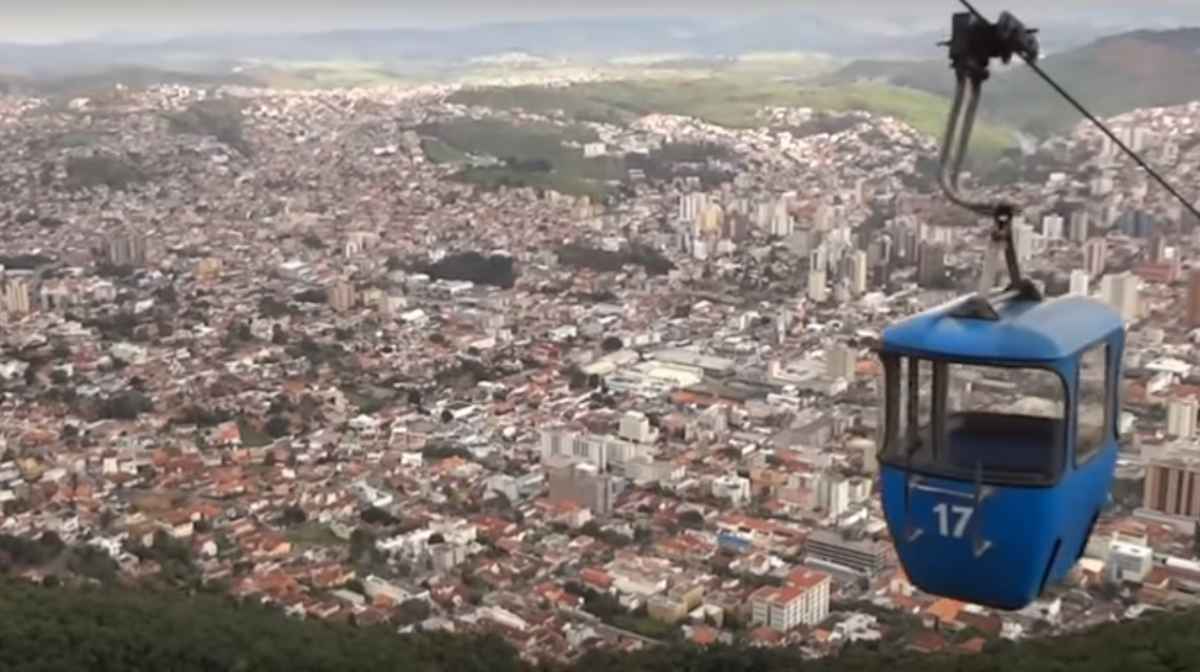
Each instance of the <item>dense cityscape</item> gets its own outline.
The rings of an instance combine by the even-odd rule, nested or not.
[[[30,581],[146,582],[202,589],[277,606],[289,616],[420,630],[499,633],[529,660],[571,661],[592,648],[633,650],[675,640],[797,647],[817,659],[855,641],[891,641],[917,652],[980,652],[991,640],[1045,637],[1196,601],[1200,583],[1195,521],[1200,513],[1200,373],[1194,370],[1200,314],[1200,271],[1185,263],[1200,249],[1200,228],[1107,139],[1087,126],[1005,155],[1010,172],[977,170],[964,189],[1023,204],[1014,230],[1018,257],[1047,294],[1091,295],[1111,305],[1128,325],[1118,481],[1109,506],[1070,579],[1021,612],[1000,612],[916,592],[897,563],[877,496],[881,367],[871,348],[887,325],[972,289],[989,228],[949,205],[934,183],[937,141],[890,116],[796,108],[763,108],[761,126],[735,129],[683,116],[647,115],[628,125],[459,103],[452,85],[294,92],[243,87],[152,86],[66,100],[0,95],[0,563]],[[586,127],[589,139],[561,146],[582,161],[624,160],[594,195],[465,180],[460,167],[545,172],[507,157],[472,154],[450,163],[428,129],[458,123]],[[1108,120],[1127,143],[1167,171],[1190,199],[1200,163],[1200,103],[1134,112]]]

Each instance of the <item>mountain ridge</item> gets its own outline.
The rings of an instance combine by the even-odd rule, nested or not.
[[[1101,116],[1116,116],[1139,108],[1173,106],[1200,99],[1200,27],[1162,30],[1138,30],[1101,37],[1081,47],[1048,55],[1039,62],[1042,68],[1093,112]],[[1006,68],[997,68],[993,77],[985,85],[979,114],[1039,136],[1065,131],[1080,121],[1079,113],[1058,96],[1028,68],[1019,64]],[[827,78],[828,83],[845,83],[864,80],[881,81],[946,96],[953,94],[954,78],[947,59],[911,61],[912,62],[857,60]]]
[[[648,53],[680,53],[709,58],[764,51],[819,52],[842,58],[916,57],[935,53],[935,43],[944,37],[940,29],[899,30],[864,27],[851,20],[831,18],[805,11],[795,10],[747,18],[730,26],[685,16],[578,18],[497,22],[452,28],[348,28],[300,33],[201,34],[145,40],[123,34],[109,39],[78,40],[56,44],[0,43],[0,67],[17,68],[36,76],[60,75],[73,69],[107,64],[138,65],[159,67],[200,60],[267,59],[391,61],[408,60],[463,61],[500,52],[521,51],[546,57],[609,58]],[[1063,27],[1059,41],[1074,44],[1087,37],[1097,37],[1099,29],[1082,26]]]

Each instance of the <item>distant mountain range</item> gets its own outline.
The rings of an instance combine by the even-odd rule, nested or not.
[[[186,37],[148,42],[121,35],[104,40],[54,45],[0,44],[0,95],[7,89],[70,94],[117,82],[131,85],[174,82],[202,85],[263,81],[237,73],[236,66],[250,61],[333,62],[374,62],[390,72],[403,75],[434,63],[470,66],[473,60],[505,53],[588,61],[669,53],[679,64],[698,65],[752,52],[786,51],[823,52],[851,62],[828,79],[831,84],[873,79],[945,96],[952,94],[954,79],[943,49],[935,45],[945,34],[872,29],[810,13],[793,12],[721,26],[690,18],[621,18],[502,23],[447,30],[393,29],[332,31],[302,35],[284,34]],[[1172,105],[1200,99],[1200,28],[1130,32],[1102,37],[1086,23],[1040,25],[1047,55],[1041,65],[1095,112],[1110,116],[1141,107]],[[997,71],[985,87],[982,115],[1041,137],[1078,123],[1080,116],[1021,64]]]
[[[852,21],[805,12],[789,12],[723,26],[692,18],[655,17],[572,19],[487,24],[464,28],[438,30],[408,29],[340,30],[307,34],[274,34],[215,36],[200,35],[162,40],[139,40],[135,36],[114,34],[96,40],[50,45],[0,43],[0,71],[36,76],[54,76],[114,65],[165,67],[180,69],[211,68],[213,63],[245,59],[266,59],[310,61],[371,61],[392,64],[414,61],[459,61],[517,50],[537,56],[602,59],[641,54],[669,53],[708,58],[766,51],[820,52],[843,58],[927,57],[937,53],[936,42],[945,36],[939,31],[902,31],[865,28]],[[1098,29],[1074,24],[1043,28],[1063,47],[1099,37]]]
[[[1040,63],[1041,67],[1092,111],[1102,116],[1118,115],[1136,108],[1177,105],[1200,99],[1200,27],[1162,31],[1138,31],[1105,37],[1084,46],[1047,56]],[[1078,113],[1064,101],[1022,63],[999,73],[985,84],[981,113],[1040,136],[1066,129],[1081,120]],[[918,61],[856,61],[832,76],[830,81],[842,83],[867,79],[887,82],[943,95],[952,95],[955,79],[946,59]]]

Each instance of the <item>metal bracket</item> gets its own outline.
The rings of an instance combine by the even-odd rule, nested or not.
[[[1043,296],[1031,280],[1022,276],[1012,233],[1013,210],[1005,205],[999,205],[994,217],[995,227],[991,234],[976,294],[968,298],[951,313],[955,317],[996,321],[1000,317],[993,302],[1012,300],[1029,301],[1040,301]],[[1003,254],[1009,276],[1009,285],[997,293],[995,286],[998,257]]]
[[[977,559],[981,558],[992,546],[992,542],[982,538],[981,530],[982,508],[984,501],[992,495],[994,491],[990,486],[984,486],[982,480],[982,460],[977,460],[975,475],[974,502],[974,511],[971,523],[971,539],[973,556]]]
[[[904,538],[907,543],[913,543],[923,535],[924,530],[913,526],[911,512],[911,492],[914,486],[913,479],[919,479],[920,477],[913,474],[911,469],[912,461],[912,457],[915,450],[913,446],[908,446],[905,450],[906,455],[905,472],[904,507],[904,515],[905,525]]]

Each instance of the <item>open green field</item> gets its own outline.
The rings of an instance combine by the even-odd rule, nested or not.
[[[427,158],[435,163],[461,166],[454,179],[487,187],[534,187],[600,199],[626,183],[631,169],[641,170],[648,178],[671,179],[678,164],[689,164],[689,173],[708,183],[718,183],[729,176],[721,169],[697,168],[711,160],[728,160],[732,158],[730,150],[717,145],[690,143],[668,143],[646,155],[608,156],[585,158],[581,146],[564,143],[584,143],[598,139],[595,133],[588,127],[572,123],[559,124],[504,120],[459,118],[418,128]],[[485,157],[496,159],[499,164],[487,165],[477,160]]]
[[[409,78],[381,63],[350,61],[324,61],[314,62],[292,61],[262,61],[253,63],[243,69],[242,74],[252,78],[268,87],[283,89],[323,89],[402,85],[412,82]]]
[[[289,542],[296,546],[306,547],[317,546],[335,546],[345,543],[342,539],[338,538],[328,527],[315,521],[309,521],[287,531],[286,536]]]
[[[495,87],[465,90],[455,94],[452,102],[503,109],[519,108],[532,112],[551,114],[557,111],[579,120],[626,123],[646,114],[661,113],[693,116],[715,124],[736,128],[754,127],[763,124],[757,113],[764,107],[808,107],[828,111],[864,110],[876,114],[894,117],[933,137],[942,134],[950,105],[945,98],[915,90],[881,84],[860,83],[828,86],[820,86],[771,78],[717,76],[706,78],[675,80],[633,80],[578,84],[567,87]],[[1016,144],[1012,134],[1002,127],[985,123],[976,126],[973,153],[994,155]]]
[[[585,158],[581,147],[567,146],[564,142],[588,142],[596,139],[595,133],[584,126],[523,123],[518,124],[499,120],[457,119],[420,128],[427,157],[435,163],[456,163],[466,159],[466,155],[489,156],[505,161],[507,165],[467,167],[457,175],[458,179],[490,188],[501,186],[521,186],[542,187],[569,194],[598,197],[610,191],[609,181],[621,181],[626,175],[625,162],[619,157]],[[532,162],[545,162],[546,165],[531,165]]]

